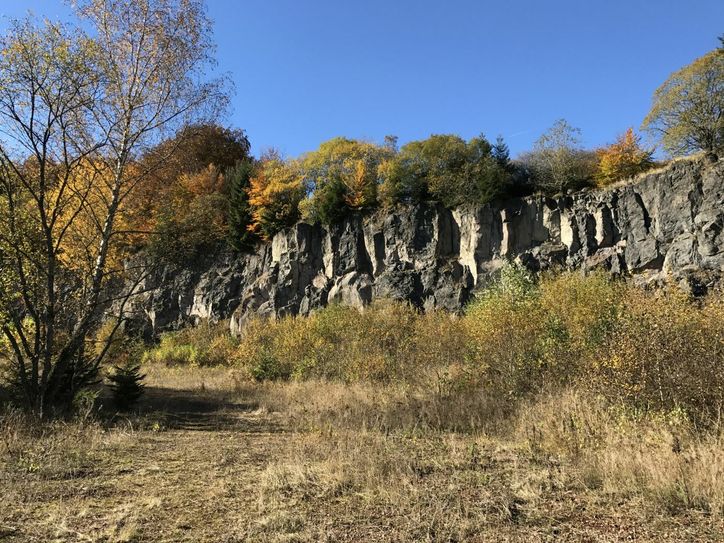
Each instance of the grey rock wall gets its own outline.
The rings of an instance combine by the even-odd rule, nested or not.
[[[304,315],[333,301],[361,308],[378,297],[405,300],[423,309],[442,308],[457,312],[476,290],[485,286],[505,262],[515,261],[535,271],[556,267],[587,270],[602,269],[646,282],[676,281],[699,293],[724,274],[724,160],[712,165],[698,160],[679,160],[666,169],[617,188],[584,191],[554,199],[538,196],[515,199],[478,207],[463,206],[452,211],[434,203],[402,207],[391,212],[380,211],[367,217],[355,216],[329,228],[300,223],[276,235],[270,243],[260,244],[252,255],[210,254],[185,269],[159,269],[137,288],[144,293],[134,297],[128,312],[132,325],[149,335],[204,320],[230,319],[232,333],[239,333],[250,316]]]

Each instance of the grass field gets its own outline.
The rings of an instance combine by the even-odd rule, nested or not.
[[[412,423],[404,391],[365,386],[324,383],[252,384],[238,379],[234,369],[151,366],[141,415],[101,423],[90,420],[35,427],[9,415],[3,421],[0,478],[0,542],[100,541],[229,542],[242,541],[447,541],[723,541],[724,515],[673,496],[656,495],[656,489],[629,488],[599,479],[588,464],[564,454],[553,455],[522,430],[498,436],[437,430]]]
[[[106,389],[94,402],[87,392],[76,398],[74,416],[40,424],[10,409],[0,413],[0,542],[132,541],[163,542],[372,542],[579,541],[722,542],[724,531],[724,294],[718,291],[698,300],[676,290],[646,291],[601,275],[564,274],[533,281],[524,271],[512,269],[457,316],[439,312],[420,313],[408,305],[388,302],[374,304],[362,311],[333,305],[308,317],[250,321],[243,338],[231,338],[223,324],[204,325],[162,335],[158,343],[144,346],[135,338],[115,338],[109,364],[142,364],[147,392],[132,414],[115,414]]]

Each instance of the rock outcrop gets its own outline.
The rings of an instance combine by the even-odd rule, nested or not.
[[[636,280],[651,282],[675,281],[699,293],[724,273],[724,160],[712,165],[699,160],[678,160],[665,169],[643,176],[634,182],[614,188],[583,191],[557,198],[537,196],[507,200],[479,207],[462,207],[452,210],[435,203],[402,207],[392,212],[381,211],[365,217],[356,215],[330,227],[300,223],[276,235],[271,243],[260,244],[252,254],[234,255],[227,253],[211,255],[184,269],[160,268],[137,287],[144,293],[134,297],[129,310],[130,322],[149,335],[203,320],[230,319],[231,332],[239,333],[252,315],[275,316],[306,314],[331,302],[361,307],[380,297],[407,301],[423,309],[440,308],[458,311],[476,290],[487,284],[504,262],[515,261],[535,271],[556,267],[581,270],[602,269],[614,274],[632,275]]]

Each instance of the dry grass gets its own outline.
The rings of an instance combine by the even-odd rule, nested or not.
[[[719,541],[724,529],[724,515],[720,510],[721,447],[679,432],[680,453],[667,452],[676,427],[642,420],[635,429],[617,427],[617,415],[573,392],[543,400],[508,421],[510,431],[492,434],[475,431],[456,432],[427,423],[406,389],[388,385],[312,382],[255,384],[237,379],[230,368],[173,368],[149,366],[149,391],[143,409],[164,409],[163,417],[151,410],[146,416],[103,425],[92,421],[36,426],[13,415],[3,417],[0,489],[3,496],[0,529],[4,541],[260,541],[410,541],[616,541],[632,537],[639,541]],[[591,437],[573,437],[554,414],[589,422]],[[669,492],[677,479],[686,483],[688,502]],[[440,402],[438,410],[452,409],[446,419],[457,417],[454,406]]]
[[[711,428],[707,431],[696,430],[687,419],[674,413],[666,417],[649,416],[637,418],[616,409],[597,398],[570,391],[539,400],[522,410],[518,418],[516,435],[519,441],[526,444],[534,454],[567,458],[578,468],[582,484],[591,489],[599,489],[609,494],[622,496],[637,495],[670,512],[688,509],[697,509],[718,518],[724,518],[724,442],[720,427]]]
[[[237,343],[209,328],[170,335],[145,358],[147,393],[137,414],[88,413],[74,421],[41,425],[12,411],[0,418],[0,541],[332,542],[595,541],[724,541],[724,449],[721,414],[724,374],[724,303],[716,292],[707,300],[691,300],[676,291],[649,293],[597,276],[563,275],[535,283],[516,270],[506,270],[499,285],[482,295],[461,318],[439,313],[424,315],[399,304],[376,304],[361,314],[335,306],[310,318],[251,323],[253,332]]]

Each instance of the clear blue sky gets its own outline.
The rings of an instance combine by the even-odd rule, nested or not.
[[[247,130],[255,153],[272,146],[293,157],[339,135],[381,141],[386,134],[398,135],[401,143],[436,133],[455,133],[468,138],[483,132],[492,140],[499,133],[506,138],[514,155],[531,147],[533,141],[559,117],[582,129],[584,143],[592,147],[608,142],[631,125],[638,127],[649,108],[653,91],[670,73],[717,46],[717,37],[724,32],[724,0],[504,0],[492,1],[367,0],[355,2],[340,0],[208,0],[209,13],[214,22],[220,69],[229,73],[237,86],[232,109],[224,123]],[[1,1],[0,15],[19,16],[27,12],[63,19],[68,12],[60,0]]]

